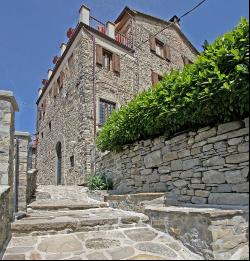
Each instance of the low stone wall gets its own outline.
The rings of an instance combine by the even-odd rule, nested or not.
[[[11,224],[10,211],[10,187],[8,186],[4,186],[0,185],[0,261],[1,259],[4,251],[9,241],[11,235],[10,228]]]
[[[158,207],[150,206],[145,209],[145,214],[149,216],[151,224],[156,229],[166,232],[175,238],[182,241],[184,245],[191,249],[194,252],[202,256],[207,260],[215,259],[218,260],[247,260],[249,252],[248,243],[248,238],[249,234],[248,230],[249,218],[249,211],[246,209],[222,209],[216,208],[168,207]]]
[[[110,153],[97,159],[96,167],[98,172],[103,173],[107,176],[112,178],[114,184],[114,188],[117,194],[121,194],[147,192],[165,192],[173,191],[177,196],[179,202],[198,204],[241,205],[248,205],[249,199],[249,119],[244,119],[246,120],[227,123],[214,127],[208,127],[195,131],[187,132],[174,137],[170,140],[160,137],[153,140],[144,140],[128,146],[125,146],[123,151],[119,153]]]
[[[37,171],[36,169],[32,169],[27,172],[27,182],[26,197],[26,201],[28,205],[31,202],[32,198],[35,194],[37,185]]]

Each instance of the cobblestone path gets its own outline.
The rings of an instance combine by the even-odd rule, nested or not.
[[[142,214],[114,209],[108,207],[107,203],[94,200],[88,197],[86,188],[78,187],[71,187],[39,186],[37,193],[37,200],[31,204],[26,217],[12,224],[12,230],[13,234],[3,259],[6,260],[200,260],[202,258],[191,252],[179,242],[167,235],[154,229],[148,225],[149,218]]]

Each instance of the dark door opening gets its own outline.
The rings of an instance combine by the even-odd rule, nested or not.
[[[56,164],[56,175],[57,185],[63,185],[62,170],[62,149],[61,142],[58,142],[56,146],[57,163]]]

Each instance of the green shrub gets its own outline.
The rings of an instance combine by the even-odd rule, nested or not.
[[[113,186],[112,181],[106,178],[105,175],[99,174],[98,173],[94,175],[89,177],[88,180],[88,188],[91,190],[106,190],[113,189]]]
[[[213,125],[220,123],[229,121],[243,117],[249,114],[249,73],[248,69],[249,63],[249,21],[243,18],[237,27],[231,32],[226,34],[207,47],[198,57],[194,64],[186,66],[183,70],[177,71],[172,71],[164,76],[163,80],[151,89],[140,94],[131,101],[128,105],[113,113],[104,126],[97,139],[97,145],[99,149],[103,151],[108,150],[112,151],[121,149],[123,145],[139,140],[153,137],[164,134],[168,137],[177,132],[192,128],[196,128],[207,125]]]

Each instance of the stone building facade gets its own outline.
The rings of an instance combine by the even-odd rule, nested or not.
[[[48,80],[44,80],[44,86],[41,90],[37,104],[38,108],[37,133],[37,156],[38,184],[81,184],[85,182],[85,177],[93,171],[95,167],[94,161],[95,155],[95,139],[102,125],[113,110],[119,108],[128,102],[138,93],[149,88],[155,83],[171,68],[178,69],[194,60],[198,52],[181,31],[176,16],[170,21],[166,21],[126,8],[124,10],[114,23],[110,22],[103,24],[94,18],[90,16],[90,10],[83,5],[80,10],[80,18],[77,27],[66,32],[69,38],[68,44],[61,44],[61,56],[53,58],[56,67],[48,72]],[[163,32],[154,37],[159,30]]]
[[[249,118],[242,121],[236,121],[181,134],[169,139],[162,137],[141,141],[124,147],[123,151],[119,153],[110,153],[100,158],[97,162],[97,170],[113,180],[114,185],[114,189],[117,194],[124,194],[148,192],[170,192],[166,199],[168,204],[197,204],[202,205],[206,204],[215,205],[249,205]]]

